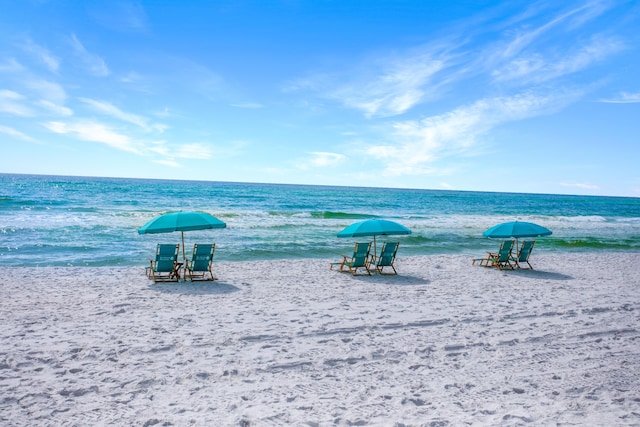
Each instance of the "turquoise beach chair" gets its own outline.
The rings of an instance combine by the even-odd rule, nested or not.
[[[384,275],[397,275],[397,272],[394,266],[394,263],[397,251],[399,247],[399,242],[385,242],[381,250],[380,256],[378,257],[374,255],[372,263],[379,274]],[[384,267],[390,267],[393,271],[393,273],[383,273]]]
[[[354,247],[354,251],[352,256],[342,255],[344,259],[340,262],[335,262],[330,264],[330,269],[333,269],[333,266],[340,266],[339,271],[341,272],[345,272],[344,268],[347,267],[349,272],[354,276],[365,274],[357,274],[358,268],[365,268],[367,275],[371,275],[370,270],[370,256],[371,242],[367,243],[356,243]]]
[[[507,269],[513,270],[514,268],[510,261],[512,258],[511,254],[514,244],[514,240],[507,240],[502,243],[497,253],[488,252],[487,258],[482,258],[474,259],[472,264],[475,264],[476,260],[480,262],[479,265],[487,267],[496,267],[500,270]]]
[[[522,267],[521,268],[521,263],[525,263],[529,266],[528,269],[532,269],[534,268],[531,265],[528,260],[536,241],[524,241],[521,246],[516,257],[511,257],[511,259],[515,264],[518,269],[527,269]]]
[[[188,276],[191,281],[198,280],[205,280],[212,281],[217,279],[212,272],[212,265],[215,248],[215,244],[205,244],[201,245],[195,244],[194,247],[191,260],[186,260],[185,273],[185,277]]]
[[[150,265],[146,269],[147,277],[155,282],[177,282],[180,276],[179,269],[181,265],[177,261],[180,244],[158,244],[156,250],[155,259],[150,260]]]

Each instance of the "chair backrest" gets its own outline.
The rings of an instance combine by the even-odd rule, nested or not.
[[[377,263],[378,266],[391,266],[393,263],[399,246],[399,242],[385,242],[382,248],[379,260]]]
[[[174,265],[177,260],[179,249],[179,244],[158,244],[156,249],[155,266],[155,271],[160,272],[169,272],[173,271]]]
[[[535,243],[535,241],[523,241],[522,245],[518,254],[517,261],[520,262],[527,262],[532,250]]]
[[[514,244],[514,240],[507,240],[502,243],[499,250],[498,254],[498,258],[497,262],[505,262],[509,261]]]
[[[354,267],[362,267],[366,266],[371,246],[371,242],[367,243],[356,243],[354,249],[353,258],[351,266]]]
[[[200,244],[202,245],[195,244],[193,249],[192,262],[190,269],[196,271],[208,271],[212,262],[213,256],[214,256],[215,244]]]

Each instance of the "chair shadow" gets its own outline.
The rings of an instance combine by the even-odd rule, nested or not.
[[[189,281],[166,283],[158,283],[150,286],[153,290],[164,293],[171,294],[204,295],[217,295],[228,294],[240,291],[241,289],[233,285],[215,280],[217,281],[197,281],[193,282]]]
[[[559,273],[540,270],[524,269],[516,270],[503,270],[504,273],[511,274],[516,274],[520,277],[539,280],[539,279],[554,280],[574,280],[575,278],[571,276]]]

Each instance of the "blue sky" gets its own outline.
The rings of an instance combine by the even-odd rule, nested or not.
[[[140,1],[0,0],[0,172],[413,188],[640,196],[640,4],[636,1],[356,1],[300,0]]]

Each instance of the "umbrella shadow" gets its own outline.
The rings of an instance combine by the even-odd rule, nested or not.
[[[241,291],[241,289],[233,285],[217,281],[211,281],[194,282],[164,283],[151,285],[151,289],[162,293],[171,294],[202,295],[217,295],[228,294]]]
[[[540,280],[540,279],[549,280],[556,280],[560,281],[569,280],[574,280],[575,278],[571,276],[560,273],[540,270],[523,269],[519,270],[518,269],[510,271],[503,270],[504,273],[518,275],[518,277]]]
[[[352,276],[352,279],[364,282],[371,284],[380,285],[411,286],[421,286],[429,284],[431,281],[423,277],[408,275],[402,275],[401,273],[397,275],[383,275],[376,273],[372,273],[371,276],[365,275]]]

